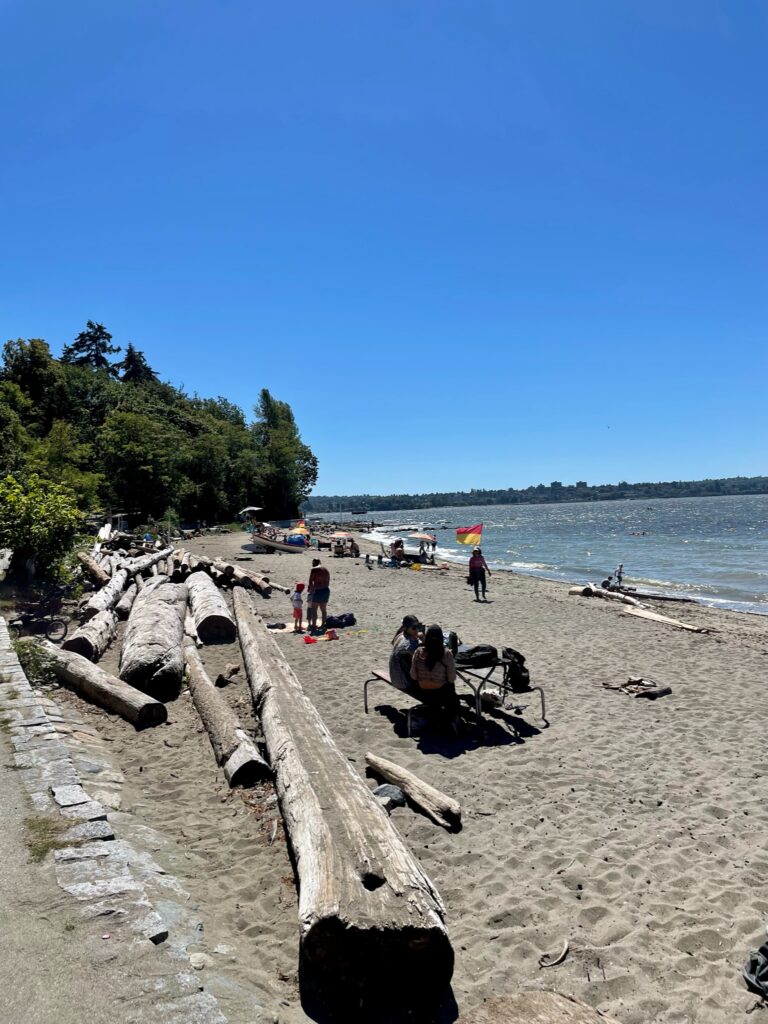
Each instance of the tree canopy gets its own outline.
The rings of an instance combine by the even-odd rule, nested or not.
[[[294,517],[317,478],[317,462],[311,450],[303,443],[290,406],[262,389],[257,400],[254,422],[249,424],[242,410],[226,398],[200,398],[159,380],[142,351],[129,343],[120,362],[109,360],[121,350],[103,325],[89,320],[86,327],[63,351],[61,359],[55,359],[45,341],[37,339],[7,341],[3,349],[0,370],[0,478],[9,475],[25,494],[34,477],[37,487],[60,486],[81,511],[97,508],[128,513],[140,522],[161,517],[170,509],[185,522],[230,520],[239,508],[252,503],[264,508],[266,518]]]

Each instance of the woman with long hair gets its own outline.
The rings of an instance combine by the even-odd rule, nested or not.
[[[445,647],[442,626],[435,624],[428,627],[425,633],[423,645],[413,653],[410,675],[416,686],[419,699],[425,704],[443,709],[455,717],[459,710],[459,703],[455,689],[456,669],[452,652]]]

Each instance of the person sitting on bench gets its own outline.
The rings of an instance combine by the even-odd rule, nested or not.
[[[455,688],[456,669],[452,652],[445,648],[442,626],[434,624],[428,627],[424,636],[424,644],[413,653],[410,675],[417,688],[417,694],[423,704],[443,710],[453,719],[457,717],[459,710],[459,703]]]
[[[389,661],[389,673],[391,684],[399,690],[413,693],[416,689],[410,675],[411,665],[414,653],[419,645],[422,627],[417,617],[410,615],[406,615],[392,641],[392,648]]]

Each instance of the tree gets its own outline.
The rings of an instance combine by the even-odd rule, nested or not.
[[[111,364],[107,356],[121,351],[120,347],[111,345],[112,336],[103,325],[89,320],[84,331],[77,335],[73,343],[64,347],[61,358],[62,363],[68,363],[78,366],[88,366],[95,370],[102,370],[113,376],[117,375],[117,364]]]
[[[124,382],[139,384],[153,383],[157,381],[157,376],[155,372],[149,365],[143,353],[129,343],[126,348],[124,359],[115,365],[115,369],[121,373],[120,379]]]
[[[317,460],[311,451],[301,440],[292,410],[288,404],[274,398],[266,388],[260,392],[259,402],[254,411],[257,418],[252,430],[257,459],[258,492],[260,500],[270,518],[290,518],[296,515],[300,504],[308,495],[317,478]]]
[[[135,413],[115,411],[108,416],[103,425],[99,438],[104,470],[110,491],[110,497],[128,511],[135,511],[142,517],[161,514],[179,496],[174,473],[175,453],[179,442],[161,424],[147,416]]]
[[[21,419],[34,433],[43,434],[47,432],[55,419],[66,414],[69,408],[69,395],[66,378],[60,363],[51,356],[48,344],[40,339],[18,340],[8,340],[3,347],[3,365],[0,378],[18,386],[27,401],[24,411],[18,410]]]
[[[32,474],[23,485],[16,477],[8,476],[0,481],[0,547],[10,548],[14,553],[11,571],[32,573],[36,571],[43,576],[54,576],[61,560],[73,543],[82,519],[73,497],[66,487],[41,480],[36,474]]]

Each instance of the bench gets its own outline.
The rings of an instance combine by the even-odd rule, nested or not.
[[[403,696],[409,697],[413,700],[417,700],[418,698],[394,685],[388,673],[384,671],[375,669],[371,669],[371,675],[364,683],[364,705],[365,713],[369,714],[368,697],[368,688],[371,683],[377,682],[381,682],[391,687]],[[431,710],[425,705],[417,703],[407,708],[406,715],[407,736],[410,738],[412,734],[412,715],[414,711],[426,711]]]

